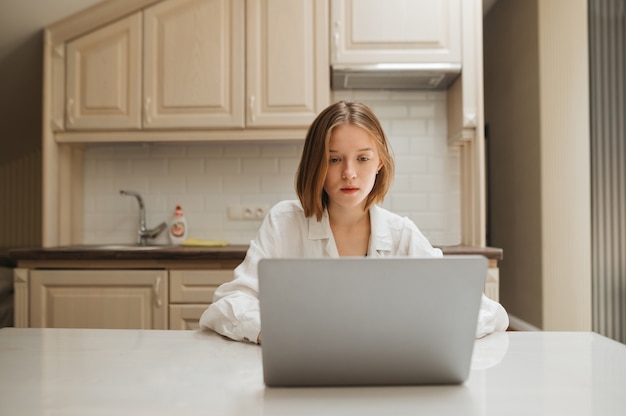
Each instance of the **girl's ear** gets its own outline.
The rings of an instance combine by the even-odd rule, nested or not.
[[[382,160],[381,161],[380,159],[379,164],[377,168],[377,174],[383,166],[384,164]]]

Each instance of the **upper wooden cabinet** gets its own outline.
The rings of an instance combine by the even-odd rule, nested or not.
[[[330,88],[328,46],[328,0],[246,0],[246,57],[247,73],[246,80],[248,107],[246,125],[256,127],[295,127],[308,126],[313,120],[329,103]]]
[[[331,26],[332,38],[331,63],[337,64],[408,63],[461,63],[461,0],[331,0]]]
[[[66,48],[67,60],[67,77],[65,107],[65,121],[68,129],[88,129],[104,127],[115,129],[137,129],[141,127],[141,31],[142,23],[141,14],[136,14],[86,35],[68,43]]]
[[[243,36],[244,14],[242,1],[218,0],[173,0],[162,2],[144,10],[144,74],[143,79],[144,95],[143,100],[144,128],[169,128],[184,127],[195,128],[244,127],[244,114],[243,97],[244,51]]]
[[[65,129],[74,130],[242,129],[257,128],[307,127],[315,117],[329,102],[328,37],[328,0],[165,0],[67,43],[66,69]]]

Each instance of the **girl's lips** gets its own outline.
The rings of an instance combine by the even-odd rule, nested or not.
[[[359,188],[355,188],[349,187],[351,188],[341,188],[341,191],[344,193],[352,194],[358,192]]]

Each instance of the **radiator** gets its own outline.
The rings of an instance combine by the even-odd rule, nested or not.
[[[589,0],[590,79],[591,163],[592,255],[593,330],[626,344],[626,125],[626,23],[625,2],[621,0]]]

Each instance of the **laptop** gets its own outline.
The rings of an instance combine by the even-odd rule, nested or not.
[[[262,341],[262,358],[264,383],[271,387],[308,386],[361,386],[443,384],[461,384],[468,378],[482,293],[487,272],[487,259],[481,256],[448,256],[443,258],[370,258],[262,259],[258,264]]]

